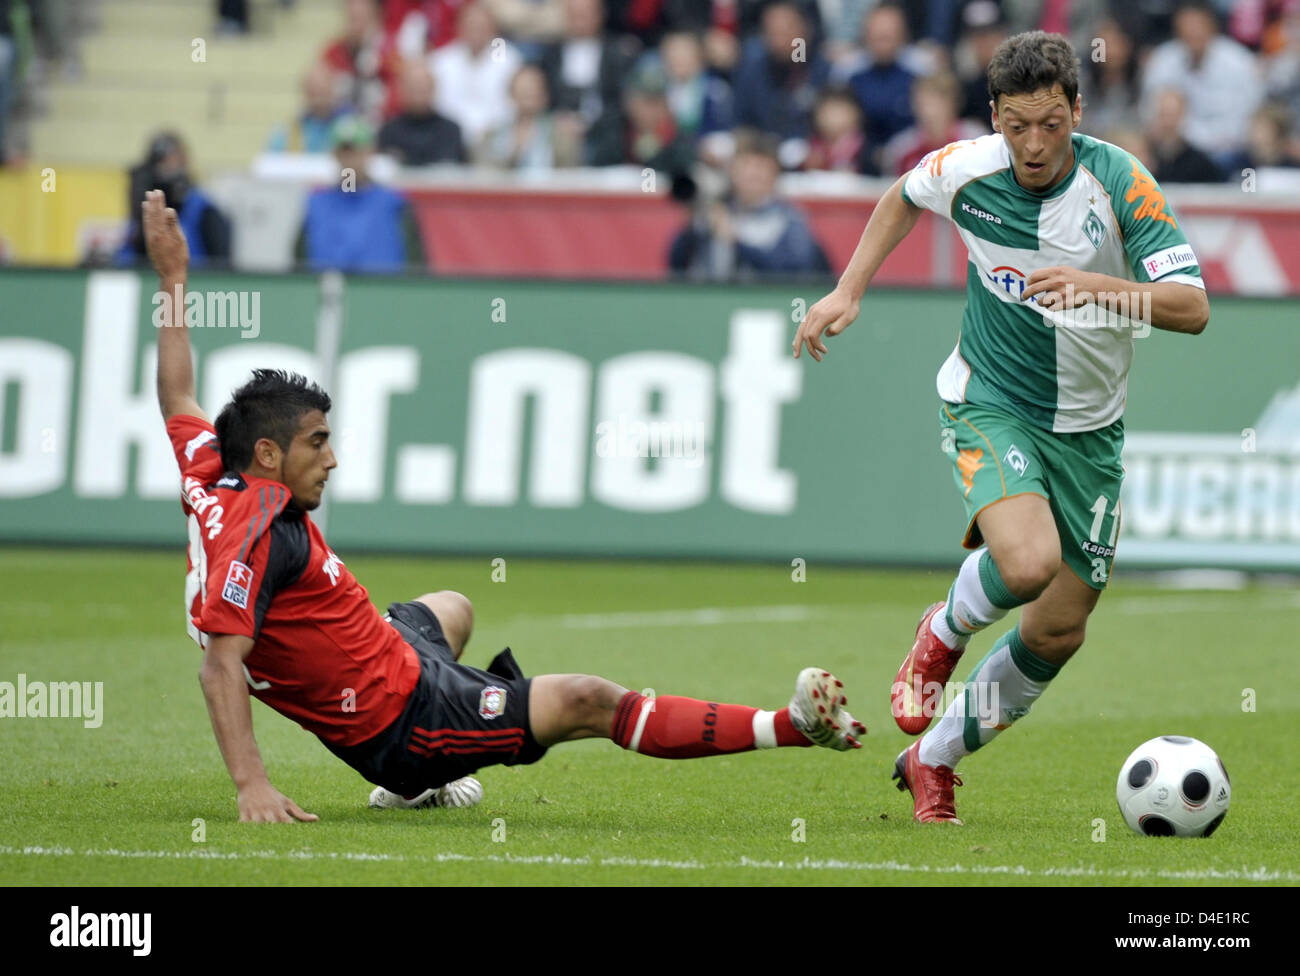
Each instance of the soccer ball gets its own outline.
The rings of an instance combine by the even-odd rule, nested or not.
[[[1231,790],[1228,774],[1217,754],[1203,742],[1186,736],[1168,735],[1149,740],[1132,752],[1122,766],[1117,783],[1117,799],[1121,813],[1130,827],[1137,833],[1154,836],[1208,837],[1216,830],[1225,817],[1230,802]]]

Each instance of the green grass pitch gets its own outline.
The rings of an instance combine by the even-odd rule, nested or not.
[[[776,708],[787,702],[797,670],[811,663],[832,669],[845,680],[851,708],[872,730],[858,753],[794,749],[674,763],[629,754],[602,740],[557,747],[535,767],[483,770],[483,804],[468,810],[374,811],[364,805],[370,787],[299,727],[255,703],[254,726],[273,784],[322,818],[315,824],[241,825],[197,683],[198,651],[185,635],[182,601],[184,553],[11,549],[0,554],[0,680],[103,681],[104,724],[92,730],[76,719],[0,719],[0,880],[7,884],[101,885],[506,884],[1295,884],[1300,878],[1292,791],[1300,761],[1294,630],[1300,600],[1293,590],[1261,587],[1231,592],[1169,591],[1116,580],[1091,621],[1088,643],[1025,720],[962,765],[956,805],[967,826],[913,825],[909,799],[888,780],[894,757],[908,742],[889,718],[888,689],[922,609],[946,588],[949,572],[901,572],[808,566],[806,583],[792,582],[790,566],[508,560],[506,582],[491,582],[491,560],[348,557],[348,564],[380,605],[437,588],[458,588],[475,602],[478,623],[464,660],[481,666],[508,643],[528,674],[573,671],[598,673],[630,687]],[[1219,751],[1232,777],[1233,805],[1220,831],[1209,840],[1148,839],[1131,834],[1115,807],[1115,779],[1125,755],[1146,738],[1170,732],[1197,736]],[[961,679],[1003,627],[976,640],[955,676]],[[1245,689],[1254,689],[1254,710],[1243,709]]]

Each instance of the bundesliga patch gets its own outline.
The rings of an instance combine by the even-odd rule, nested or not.
[[[504,711],[507,693],[505,689],[495,686],[489,686],[484,688],[480,696],[479,713],[483,719],[490,720],[500,716]]]
[[[1020,475],[1024,475],[1029,462],[1027,458],[1015,445],[1011,445],[1006,453],[1004,457],[1004,462],[1016,471]]]
[[[253,572],[250,567],[240,561],[232,561],[229,568],[222,593],[222,598],[242,609],[247,609],[249,593],[253,577]]]

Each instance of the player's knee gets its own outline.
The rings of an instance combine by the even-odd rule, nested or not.
[[[1060,548],[1044,547],[1027,547],[996,557],[996,565],[1007,589],[1018,598],[1027,601],[1037,598],[1053,580],[1060,568]]]
[[[473,605],[467,597],[456,591],[444,590],[422,595],[418,600],[430,609],[437,618],[448,643],[452,648],[454,653],[458,656],[469,640],[473,626]]]
[[[624,693],[621,687],[606,679],[589,675],[573,675],[565,684],[563,692],[563,708],[575,725],[597,731],[607,733],[610,719]]]

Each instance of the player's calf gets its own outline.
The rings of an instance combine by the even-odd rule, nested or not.
[[[866,728],[846,711],[841,683],[827,671],[810,668],[801,673],[790,706],[774,711],[676,696],[647,697],[600,678],[580,675],[546,675],[533,680],[530,696],[530,718],[534,735],[542,745],[594,736],[610,738],[624,749],[662,758],[682,759],[733,753],[763,748],[821,746],[843,750],[860,747],[856,737],[866,734]]]

